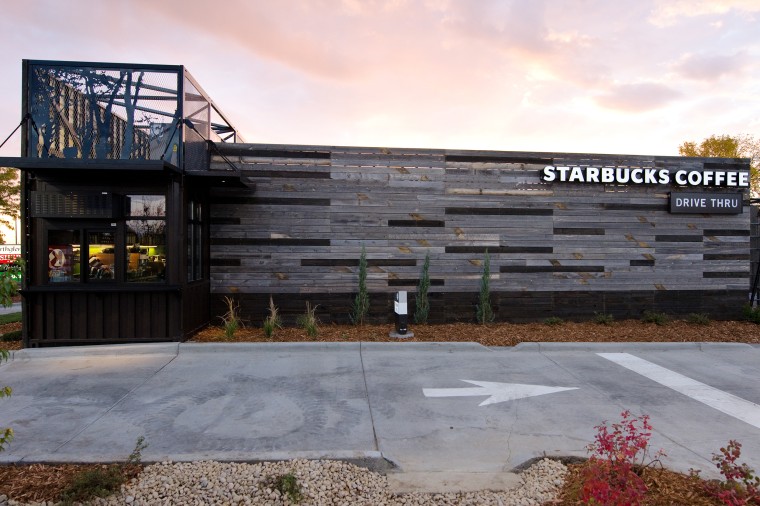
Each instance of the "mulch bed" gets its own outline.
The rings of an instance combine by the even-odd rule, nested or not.
[[[272,338],[267,338],[261,328],[246,327],[237,331],[232,339],[226,339],[222,328],[213,326],[205,329],[191,339],[195,342],[306,342],[310,341],[333,342],[433,342],[437,341],[458,342],[475,342],[488,346],[513,346],[523,342],[725,342],[760,343],[760,327],[754,323],[734,321],[716,321],[705,324],[695,324],[682,321],[672,321],[664,325],[658,325],[637,320],[623,320],[607,325],[590,322],[567,322],[551,325],[544,323],[517,324],[503,323],[483,325],[461,323],[428,325],[410,325],[409,330],[414,333],[414,337],[401,340],[389,336],[393,325],[321,325],[315,338],[309,337],[303,329],[295,327],[287,327],[275,330]]]

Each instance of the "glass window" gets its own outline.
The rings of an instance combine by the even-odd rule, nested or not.
[[[202,231],[202,207],[200,203],[196,201],[190,201],[188,205],[187,244],[187,277],[188,281],[198,280],[203,278],[203,271],[202,258],[203,254]]]
[[[92,226],[83,223],[79,229],[48,230],[48,279],[49,283],[70,282],[97,283],[114,282],[129,282],[162,283],[166,281],[166,200],[164,195],[127,195],[126,217],[121,221],[110,223],[110,227],[103,221],[87,220]]]
[[[165,197],[162,195],[128,195],[129,209],[129,216],[134,217],[165,217],[166,208],[165,203]]]
[[[126,248],[127,270],[126,281],[131,282],[161,282],[165,280],[166,260],[166,201],[164,195],[129,195],[129,218],[126,222]]]
[[[128,220],[126,224],[127,270],[127,281],[134,282],[160,282],[165,280],[166,260],[166,243],[165,220]]]
[[[65,282],[76,282],[80,281],[80,230],[48,230],[48,278],[50,283]]]
[[[115,233],[112,231],[87,231],[88,245],[88,255],[87,280],[100,281],[107,280],[112,281],[116,279],[115,245]]]

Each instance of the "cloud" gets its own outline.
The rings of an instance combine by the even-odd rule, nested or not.
[[[637,83],[633,84],[614,85],[610,91],[596,96],[595,99],[598,104],[606,108],[619,110],[627,112],[644,112],[660,108],[681,96],[679,92],[659,83]]]
[[[733,55],[702,55],[686,54],[673,68],[677,73],[689,79],[704,81],[716,81],[725,76],[734,75],[740,73],[748,62],[745,54],[741,52]]]
[[[648,20],[657,27],[666,27],[677,23],[680,19],[708,15],[721,15],[733,11],[748,13],[760,12],[760,3],[756,0],[658,0]]]

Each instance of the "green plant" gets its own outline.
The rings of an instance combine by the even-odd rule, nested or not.
[[[423,264],[422,271],[418,286],[416,300],[414,319],[415,323],[419,324],[423,324],[427,323],[430,308],[429,303],[428,293],[430,285],[429,269],[430,261],[429,253],[426,253],[425,259]]]
[[[476,318],[479,323],[484,324],[492,322],[495,317],[491,304],[490,297],[490,257],[486,249],[483,267],[483,272],[481,278],[479,298],[479,301],[476,307]]]
[[[726,481],[705,481],[703,486],[706,492],[728,506],[760,505],[760,477],[754,475],[755,471],[745,463],[736,463],[741,455],[741,444],[734,440],[730,440],[727,446],[720,448],[720,454],[713,454],[712,459],[724,477]],[[699,475],[696,470],[692,475]]]
[[[665,313],[646,310],[642,313],[641,321],[644,323],[653,323],[659,326],[666,325],[668,322],[668,318]]]
[[[612,314],[602,313],[595,313],[594,322],[601,325],[611,325],[614,321],[614,317]]]
[[[760,306],[751,307],[750,304],[745,304],[743,307],[743,316],[745,320],[752,322],[756,324],[760,324]]]
[[[319,321],[315,313],[317,305],[313,306],[307,300],[306,305],[306,309],[305,313],[297,318],[297,324],[306,330],[308,336],[315,337],[318,335],[318,329]]]
[[[13,439],[14,433],[12,428],[5,428],[0,430],[0,451],[4,451],[6,447]],[[8,386],[0,388],[0,398],[9,397],[12,393],[12,389]],[[7,350],[0,349],[0,362],[4,361],[9,360],[10,354]]]
[[[227,307],[227,311],[224,316],[221,317],[223,322],[224,334],[227,339],[232,339],[239,328],[243,326],[242,321],[239,316],[239,306],[235,301],[233,297],[226,296],[224,300]]]
[[[691,324],[700,325],[708,325],[710,322],[710,318],[708,314],[704,313],[692,313],[687,316],[686,321]]]
[[[137,440],[135,447],[125,462],[121,464],[101,465],[77,474],[66,489],[61,493],[61,504],[68,505],[87,503],[97,497],[104,498],[118,491],[121,485],[137,474],[141,466],[142,451],[148,446],[145,442],[145,438],[141,435]]]
[[[142,460],[142,451],[149,446],[145,441],[144,436],[139,436],[136,442],[136,444],[133,450],[130,454],[127,459],[127,465],[140,465]]]
[[[270,295],[269,305],[268,309],[269,313],[263,322],[263,330],[267,338],[271,338],[273,335],[275,330],[282,328],[282,321],[279,312],[278,308],[274,305],[272,297]]]
[[[584,465],[581,473],[582,485],[577,492],[581,502],[589,504],[618,505],[637,505],[643,502],[647,489],[646,485],[640,475],[641,469],[660,462],[659,458],[665,454],[660,450],[651,458],[649,451],[649,441],[652,429],[647,415],[634,417],[627,409],[621,413],[622,421],[608,426],[606,421],[595,427],[597,431],[594,442],[586,448],[592,455]]]
[[[564,319],[557,317],[550,317],[546,319],[545,318],[544,322],[546,325],[553,326],[560,325],[564,323]]]
[[[9,269],[0,272],[0,304],[5,307],[10,307],[13,303],[13,298],[18,292],[19,287],[14,275],[20,268],[22,274],[25,270],[25,263],[23,259],[16,259]]]
[[[90,501],[96,497],[106,497],[118,491],[120,487],[125,480],[119,465],[113,464],[108,466],[104,465],[77,474],[69,485],[61,494],[61,504],[68,505],[85,503]]]
[[[280,492],[283,496],[287,496],[292,503],[299,503],[303,498],[301,487],[295,475],[291,473],[277,476],[269,485]]]
[[[359,269],[358,292],[352,305],[351,320],[355,325],[363,325],[365,319],[369,311],[369,296],[366,284],[367,274],[367,267],[366,250],[364,246],[362,246],[359,263]]]
[[[0,335],[0,341],[5,342],[9,342],[21,340],[22,336],[22,330],[14,330],[16,331],[11,331],[4,334]]]

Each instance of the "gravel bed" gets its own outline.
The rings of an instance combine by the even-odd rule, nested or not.
[[[395,494],[390,491],[385,476],[345,462],[324,460],[299,460],[253,464],[207,461],[184,463],[164,462],[147,466],[138,478],[123,487],[121,493],[93,502],[99,505],[231,505],[370,505],[374,506],[431,505],[539,505],[556,498],[568,470],[562,463],[544,458],[521,474],[521,485],[509,491],[487,491],[431,494],[423,493]],[[282,492],[282,476],[291,475],[300,488],[301,498],[297,503]]]

